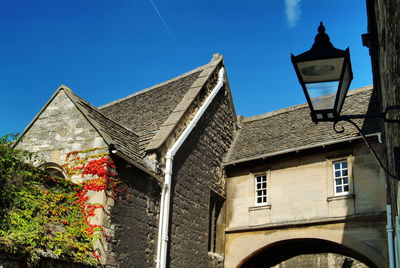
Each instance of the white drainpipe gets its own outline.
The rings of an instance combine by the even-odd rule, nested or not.
[[[165,268],[167,261],[168,237],[169,222],[170,206],[170,202],[171,190],[170,192],[172,174],[173,160],[176,153],[193,129],[214,98],[222,87],[223,86],[224,68],[220,68],[218,75],[218,80],[217,84],[195,115],[188,125],[173,145],[168,151],[165,157],[166,159],[166,166],[164,171],[165,175],[161,196],[159,228],[158,238],[157,257],[156,264],[157,262],[157,268]]]
[[[391,268],[395,268],[394,255],[393,233],[392,219],[392,216],[391,205],[389,204],[387,204],[387,227],[386,225],[387,233],[389,257],[389,267]]]

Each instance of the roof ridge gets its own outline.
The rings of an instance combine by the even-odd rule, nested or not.
[[[260,120],[288,112],[289,112],[307,107],[308,107],[308,104],[306,103],[302,103],[304,104],[300,104],[288,107],[283,108],[265,113],[263,114],[246,117],[242,119],[242,123]]]
[[[144,150],[147,151],[158,149],[167,139],[171,133],[173,131],[198,95],[217,68],[223,60],[223,57],[218,54],[214,54],[211,62],[209,62],[213,64],[208,64],[194,81],[186,92],[181,99],[181,100],[174,108],[165,121],[161,124],[159,129]]]
[[[267,118],[285,113],[290,112],[301,109],[309,106],[308,105],[307,103],[303,103],[296,105],[292,106],[283,108],[258,115],[255,115],[243,118],[242,123],[250,122],[260,120]],[[371,90],[373,88],[372,84],[367,86],[362,87],[355,89],[349,90],[347,94],[347,96],[352,96],[352,95],[361,93],[365,91]]]
[[[185,73],[175,77],[163,82],[141,90],[127,96],[110,102],[105,104],[98,107],[98,109],[102,109],[123,101],[133,97],[147,92],[153,89],[158,88],[165,85],[173,82],[182,78],[190,75],[200,71],[202,70],[212,62],[207,63],[207,64],[200,66]]]

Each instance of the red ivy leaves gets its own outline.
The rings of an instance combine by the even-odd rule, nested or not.
[[[87,163],[83,168],[82,176],[91,175],[96,175],[101,178],[107,178],[110,176],[109,171],[111,169],[115,169],[115,166],[113,162],[107,157],[102,157],[104,158],[96,159],[92,160]]]
[[[68,158],[72,155],[78,155],[76,154],[80,153],[80,151],[74,151],[67,153],[66,158],[66,159],[70,159]]]
[[[84,216],[84,220],[88,227],[86,230],[90,236],[93,236],[96,229],[97,228],[101,229],[107,240],[107,235],[102,225],[92,224],[89,222],[89,218],[95,216],[95,209],[103,209],[104,205],[86,204],[89,198],[88,194],[87,196],[88,191],[94,191],[99,192],[101,191],[114,190],[115,193],[117,188],[117,183],[114,177],[116,175],[113,171],[115,168],[114,162],[108,157],[103,157],[101,158],[92,160],[88,162],[83,166],[77,166],[72,169],[77,170],[82,170],[82,177],[88,175],[96,176],[98,178],[91,179],[83,182],[83,186],[80,191],[77,192],[76,195],[78,199],[75,203],[80,205],[82,213]],[[95,250],[92,255],[96,258],[100,258],[101,257]],[[73,154],[76,152],[72,152]]]

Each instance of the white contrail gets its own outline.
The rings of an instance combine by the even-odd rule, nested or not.
[[[296,26],[301,14],[300,4],[301,0],[285,0],[285,9],[286,17],[288,24],[289,28],[292,28]]]
[[[179,48],[180,48],[180,47],[176,39],[172,33],[170,29],[164,19],[159,10],[155,4],[153,0],[149,0],[153,7],[160,19],[170,36],[172,38]]]

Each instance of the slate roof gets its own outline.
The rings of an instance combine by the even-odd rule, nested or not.
[[[141,137],[141,149],[143,150],[160,128],[162,124],[168,117],[184,96],[191,86],[196,80],[204,68],[204,65],[190,72],[166,82],[141,91],[124,98],[99,107],[100,111],[110,118],[119,122],[136,133]]]
[[[105,105],[99,107],[99,110],[106,116],[120,123],[127,128],[131,130],[139,136],[139,145],[141,151],[152,151],[156,150],[162,145],[178,123],[201,90],[203,86],[223,59],[220,54],[214,54],[212,59],[209,63],[163,83],[156,85]]]
[[[314,124],[311,120],[310,111],[307,104],[299,105],[275,111],[261,115],[244,118],[241,123],[240,129],[237,133],[233,143],[224,161],[225,165],[233,164],[284,153],[291,151],[295,151],[325,143],[336,142],[357,137],[358,133],[353,126],[343,123],[345,127],[345,132],[341,134],[336,133],[332,128],[333,124],[332,122]],[[359,114],[376,111],[379,106],[371,102],[372,86],[349,91],[341,114]],[[379,124],[376,119],[371,119],[365,120],[359,119],[355,120],[366,134],[379,132]],[[374,100],[378,98],[372,98]]]
[[[139,136],[117,122],[107,117],[96,108],[89,103],[73,93],[69,88],[62,86],[61,88],[80,111],[100,134],[108,145],[114,145],[115,149],[120,153],[128,160],[137,167],[147,172],[153,173],[153,167],[143,159],[139,144]]]

